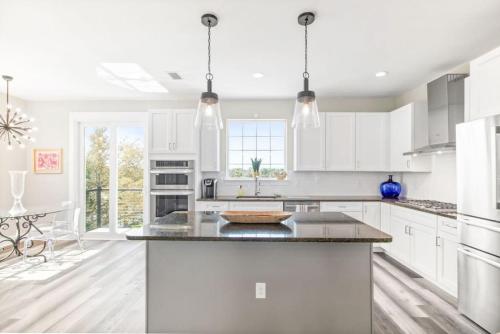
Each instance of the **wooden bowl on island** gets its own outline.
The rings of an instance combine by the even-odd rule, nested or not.
[[[290,213],[279,211],[225,211],[220,213],[220,216],[226,220],[231,223],[261,224],[276,224],[280,223],[284,221],[293,215]]]

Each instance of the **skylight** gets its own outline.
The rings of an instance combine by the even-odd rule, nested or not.
[[[139,65],[135,63],[102,63],[96,68],[96,72],[99,77],[112,84],[121,87],[147,93],[168,93],[167,89],[157,81]]]

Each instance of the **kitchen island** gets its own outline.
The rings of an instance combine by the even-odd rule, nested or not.
[[[281,224],[232,224],[221,218],[217,213],[181,212],[170,214],[155,224],[127,232],[127,240],[146,240],[147,254],[146,286],[147,332],[203,333],[372,333],[372,322],[373,281],[372,274],[372,242],[390,242],[392,237],[341,213],[297,213]]]

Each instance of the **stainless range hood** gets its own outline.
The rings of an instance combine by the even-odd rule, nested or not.
[[[411,152],[404,153],[404,155],[414,155],[436,153],[441,153],[455,150],[456,132],[455,128],[457,124],[464,122],[464,79],[469,75],[465,74],[447,74],[427,84],[428,112],[429,146],[419,148]]]

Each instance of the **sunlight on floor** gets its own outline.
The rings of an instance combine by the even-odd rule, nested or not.
[[[59,251],[55,251],[55,259],[51,259],[44,263],[43,260],[31,258],[27,263],[20,261],[4,268],[0,269],[0,281],[14,281],[18,280],[25,281],[43,281],[51,278],[68,270],[77,265],[84,260],[89,258],[95,255],[101,251],[96,249],[81,251],[78,249],[73,250]]]

